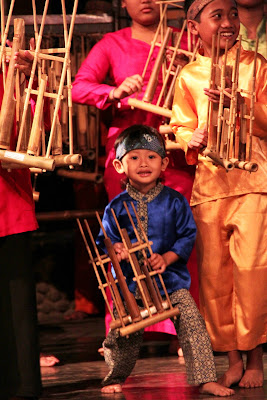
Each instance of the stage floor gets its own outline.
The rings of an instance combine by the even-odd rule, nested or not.
[[[104,319],[91,317],[85,320],[77,322],[60,322],[40,324],[40,340],[42,353],[53,354],[60,359],[60,364],[54,367],[42,367],[43,394],[40,400],[96,400],[100,399],[127,400],[179,400],[212,399],[219,398],[209,395],[199,394],[197,388],[189,386],[186,382],[185,367],[182,358],[169,353],[169,340],[145,341],[141,349],[140,357],[131,375],[123,386],[123,394],[101,394],[100,389],[101,380],[107,372],[107,368],[103,359],[97,351],[101,344],[104,337]],[[234,400],[249,399],[260,400],[267,399],[267,352],[265,347],[264,357],[265,379],[263,388],[247,389],[235,388],[235,395],[230,398]],[[227,359],[225,355],[215,355],[218,377],[227,369]]]

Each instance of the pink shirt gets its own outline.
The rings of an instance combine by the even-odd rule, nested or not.
[[[35,216],[34,203],[32,193],[32,189],[29,170],[27,168],[23,169],[14,169],[9,172],[1,167],[1,160],[0,163],[0,237],[35,230],[38,226]],[[2,104],[3,92],[4,92],[3,87],[2,73],[0,73],[0,108]],[[15,128],[14,133],[11,139],[11,150],[15,150],[16,137]]]
[[[105,109],[112,104],[106,102],[110,91],[115,87],[117,87],[129,76],[136,74],[142,74],[148,55],[150,49],[150,45],[144,42],[131,37],[131,27],[106,34],[92,49],[82,64],[75,78],[73,85],[72,93],[73,101],[79,103],[93,105],[100,109]],[[121,131],[134,124],[145,124],[158,128],[163,122],[163,117],[149,112],[138,109],[132,109],[128,104],[128,97],[121,100],[121,108],[115,108],[112,122],[108,133],[108,137],[106,145],[106,169],[105,173],[115,177],[114,169],[112,165],[112,161],[115,157],[115,153],[113,148],[115,140]],[[179,191],[188,197],[190,196],[194,169],[186,164],[183,151],[176,151],[169,154],[170,162],[165,175],[165,184]],[[148,67],[144,79],[144,83],[142,92],[138,94],[138,99],[142,99],[160,47],[155,47]],[[160,93],[162,82],[162,77],[160,73],[159,80],[154,99],[155,104]],[[187,48],[187,37],[185,34],[182,39],[181,48]],[[110,188],[111,191],[114,187],[114,183]],[[119,194],[114,192],[110,197],[114,197],[113,194]],[[132,97],[137,96],[134,93]],[[109,189],[106,184],[108,193]]]

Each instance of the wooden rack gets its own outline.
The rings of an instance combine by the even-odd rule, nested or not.
[[[192,62],[195,58],[199,45],[199,40],[196,44],[188,29],[187,34],[188,50],[181,49],[180,45],[182,37],[186,29],[187,23],[185,19],[182,26],[181,32],[173,32],[173,28],[167,27],[167,11],[168,5],[181,8],[181,1],[177,0],[167,0],[156,2],[160,4],[160,21],[151,45],[149,53],[142,75],[143,79],[151,61],[151,57],[155,47],[159,47],[159,51],[153,67],[149,81],[142,99],[133,98],[129,98],[128,103],[132,108],[137,108],[163,116],[166,122],[159,128],[160,133],[164,136],[167,150],[174,150],[181,147],[169,138],[169,134],[173,132],[169,126],[169,120],[171,117],[172,111],[171,111],[176,80],[181,70],[181,65],[176,66],[175,59],[178,53],[183,54]],[[160,72],[162,75],[162,87],[159,95],[157,99],[154,98],[159,79]],[[172,50],[172,57],[168,65],[166,62],[166,49]],[[159,43],[159,38],[161,39]]]
[[[213,103],[209,101],[207,117],[208,137],[208,143],[207,147],[202,153],[214,163],[222,166],[228,171],[237,168],[252,172],[256,172],[258,168],[258,164],[251,162],[252,138],[254,115],[255,91],[256,63],[258,40],[256,44],[252,82],[252,87],[251,91],[246,91],[239,87],[239,65],[241,45],[241,36],[236,50],[235,63],[233,67],[227,65],[227,61],[228,45],[226,45],[223,63],[219,65],[218,37],[213,36],[212,46],[211,71],[209,88],[220,90],[220,99],[219,104]],[[246,103],[241,104],[240,110],[237,109],[237,97],[239,93],[245,93],[250,100],[250,104],[248,108]],[[230,100],[230,108],[224,107],[224,101],[226,95]],[[227,77],[231,82],[231,94],[227,90],[226,83]],[[249,120],[249,130],[247,135],[247,123]],[[239,130],[236,129],[239,125]]]
[[[100,255],[87,220],[83,219],[83,223],[77,218],[77,222],[87,250],[90,264],[93,266],[98,282],[99,286],[112,319],[110,326],[111,329],[117,329],[121,336],[127,336],[132,333],[158,322],[170,318],[175,318],[179,315],[179,311],[177,307],[173,307],[168,294],[161,274],[151,270],[148,262],[147,251],[152,254],[151,242],[147,238],[133,203],[131,201],[131,206],[135,215],[141,235],[139,233],[134,223],[127,204],[124,201],[124,206],[134,231],[137,241],[132,244],[126,230],[121,228],[113,209],[112,211],[113,217],[121,237],[121,241],[129,254],[129,268],[132,268],[134,277],[142,303],[142,307],[139,307],[133,293],[130,292],[127,285],[111,241],[106,233],[98,213],[96,213],[97,218],[104,235],[104,243],[108,253],[104,255]],[[113,303],[117,311],[118,318],[116,319],[108,301],[105,290],[108,286],[112,296]],[[116,275],[116,281],[110,271],[106,273],[106,267],[109,262],[112,262]],[[156,279],[156,275],[164,292],[164,300],[162,297]],[[137,252],[142,255],[142,261],[138,260]],[[94,252],[90,249],[87,237],[88,237]]]
[[[11,49],[5,46],[9,31],[15,0],[12,0],[7,17],[5,18],[4,1],[1,0],[1,37],[0,56],[4,80],[4,94],[0,117],[0,158],[2,167],[7,169],[29,167],[33,167],[35,173],[53,170],[57,167],[64,166],[71,168],[82,164],[82,158],[80,154],[74,154],[73,149],[72,107],[71,90],[71,70],[70,51],[78,0],[74,0],[73,11],[68,31],[67,18],[65,8],[65,1],[61,0],[62,10],[62,21],[64,33],[64,42],[62,48],[41,48],[49,1],[45,1],[43,13],[39,29],[38,28],[35,2],[33,1],[33,13],[35,44],[35,50],[30,51],[33,57],[32,67],[27,86],[24,74],[15,70],[13,54],[17,51],[21,52],[25,47],[25,28],[24,19],[14,19],[14,29],[13,44]],[[43,107],[46,98],[50,105],[51,128],[48,136],[46,131],[45,133]],[[59,113],[64,101],[67,105],[68,113],[68,133],[64,128]],[[18,138],[15,152],[10,149],[10,143],[13,126],[14,116],[16,121]],[[30,100],[33,95],[37,97],[33,122],[31,116]],[[68,153],[64,155],[63,148],[63,140],[68,143]],[[11,58],[7,69],[6,62],[7,55]],[[37,79],[37,89],[33,88]],[[67,141],[64,135],[68,136]]]

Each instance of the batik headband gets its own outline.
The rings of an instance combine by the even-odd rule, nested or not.
[[[187,19],[194,20],[198,14],[203,8],[214,0],[195,0],[191,5],[188,10],[187,13]]]
[[[120,160],[129,152],[133,150],[142,149],[150,150],[155,152],[161,156],[163,159],[166,155],[164,147],[164,146],[156,136],[145,133],[138,138],[134,140],[131,138],[127,137],[120,143],[119,144],[116,150],[116,159]]]

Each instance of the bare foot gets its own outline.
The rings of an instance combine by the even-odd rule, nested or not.
[[[210,382],[200,385],[199,389],[200,393],[216,395],[215,396],[225,397],[230,396],[235,394],[234,390],[230,389],[219,384],[215,382]]]
[[[105,348],[101,347],[98,349],[98,353],[102,356],[104,356],[104,349]]]
[[[102,393],[121,393],[122,391],[122,386],[119,384],[116,384],[112,385],[104,386],[101,390]]]
[[[179,347],[178,350],[178,355],[179,357],[183,357],[183,351],[181,347]]]
[[[56,357],[52,355],[48,355],[46,356],[42,354],[40,356],[40,366],[43,367],[51,367],[58,363],[59,363],[59,361]]]
[[[245,388],[251,388],[262,387],[263,385],[264,376],[263,369],[263,363],[262,356],[263,352],[262,350],[262,346],[259,346],[254,349],[250,351],[247,352],[247,363],[246,370],[240,382],[239,381],[239,386]]]
[[[244,371],[244,367],[242,357],[239,351],[232,351],[228,353],[229,363],[229,367],[227,371],[225,372],[223,376],[218,379],[218,383],[228,388],[235,384],[239,383],[243,375]]]

